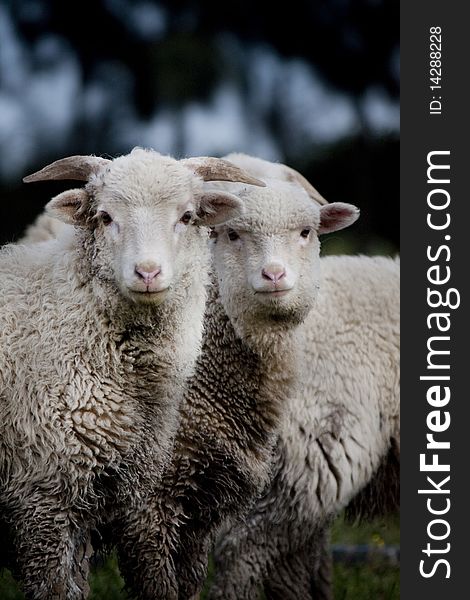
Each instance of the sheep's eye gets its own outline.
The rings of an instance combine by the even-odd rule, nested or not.
[[[311,230],[308,228],[306,228],[302,230],[300,234],[301,237],[307,239],[309,236]]]
[[[189,224],[192,218],[193,214],[191,211],[186,211],[181,218],[180,221],[181,222],[186,225]]]
[[[217,239],[218,235],[219,234],[215,231],[216,230],[212,228],[210,229],[209,238],[212,239]]]
[[[101,220],[104,225],[109,225],[113,220],[111,216],[106,212],[104,211],[100,211],[99,214],[99,216]]]
[[[240,237],[237,232],[232,229],[228,229],[227,233],[229,240],[234,241],[238,239]]]

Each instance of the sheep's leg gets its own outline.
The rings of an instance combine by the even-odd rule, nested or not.
[[[292,555],[279,557],[270,570],[268,577],[264,583],[265,596],[267,600],[310,600],[314,598],[312,587],[312,572],[309,568],[310,566],[301,553]]]
[[[84,600],[88,595],[89,591],[88,580],[89,560],[91,553],[91,546],[88,532],[76,528],[67,512],[59,512],[56,506],[44,506],[35,503],[28,511],[15,511],[13,521],[15,554],[18,573],[25,596],[29,600]]]
[[[313,597],[317,600],[333,600],[333,561],[330,546],[330,541],[329,530],[325,530],[323,537],[320,556],[318,558],[316,568],[314,572],[312,585],[313,589]]]
[[[175,559],[175,567],[178,575],[179,595],[179,600],[191,600],[198,597],[202,590],[207,575],[208,559],[214,532],[210,532],[207,525],[202,522],[189,521],[179,528],[179,550]],[[231,568],[236,574],[224,581],[221,589],[217,591],[217,586],[210,590],[209,598],[224,598],[224,600],[255,600],[258,596],[262,578],[258,569],[259,562],[250,559],[251,556],[258,557],[254,554],[250,539],[243,547],[236,547],[236,559],[232,554],[229,559]]]
[[[323,582],[317,580],[319,561],[314,561],[301,550],[297,553],[285,556],[280,556],[275,562],[269,572],[268,578],[264,581],[264,589],[266,600],[316,600],[332,598],[323,594],[323,585],[317,587],[317,583],[323,584]]]
[[[216,545],[214,554],[215,570],[215,577],[208,596],[210,600],[254,600],[259,599],[263,581],[267,571],[267,563],[268,557],[259,544],[263,537],[258,537],[254,530],[240,529],[234,528],[221,538]]]
[[[271,566],[264,584],[266,600],[292,600],[296,599],[305,600],[332,600],[332,563],[329,548],[329,540],[327,531],[320,531],[295,552],[278,556]]]
[[[220,562],[216,567],[218,572],[210,589],[208,596],[209,600],[257,600],[260,596],[263,578],[257,562],[250,561],[250,556],[241,557],[229,566],[230,572],[220,576]],[[257,561],[259,557],[255,555],[254,560]]]
[[[198,527],[192,523],[187,523],[180,530],[179,546],[180,550],[176,558],[176,569],[178,574],[179,596],[179,600],[188,600],[197,599],[202,589],[207,575],[208,559],[210,548],[210,539],[205,528]]]
[[[259,590],[264,589],[266,600],[332,600],[331,574],[331,560],[329,552],[328,530],[320,530],[313,536],[304,540],[298,539],[299,547],[295,549],[295,540],[293,534],[282,527],[278,530],[276,525],[272,524],[268,529],[254,526],[252,522],[240,527],[235,527],[220,538],[215,550],[215,558],[216,572],[214,582],[209,595],[210,599],[251,600],[259,598]]]
[[[90,567],[90,562],[93,552],[90,536],[87,536],[77,545],[75,554],[73,578],[76,584],[83,593],[83,598],[88,598],[90,590],[88,579]]]
[[[172,507],[160,507],[157,502],[136,508],[120,519],[119,525],[117,529],[116,542],[119,560],[119,566],[127,586],[139,600],[153,600],[160,598],[167,600],[175,600],[179,599],[178,584],[178,575],[175,570],[173,555],[177,544],[179,518]]]

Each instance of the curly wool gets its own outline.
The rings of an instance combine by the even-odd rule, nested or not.
[[[146,502],[148,508],[147,521],[153,523],[158,535],[144,553],[131,539],[127,544],[125,527],[121,534],[123,541],[120,553],[120,565],[127,581],[131,581],[138,598],[190,598],[199,591],[206,574],[208,552],[214,536],[226,518],[244,513],[269,480],[272,452],[284,400],[284,390],[293,388],[297,379],[295,363],[285,366],[284,355],[296,353],[296,329],[286,325],[273,326],[270,337],[265,334],[248,345],[236,333],[221,303],[215,282],[211,289],[205,316],[203,345],[194,376],[181,407],[181,419],[170,467],[166,469],[163,479]],[[144,563],[135,559],[136,554],[147,557]],[[142,511],[135,518],[141,519]]]
[[[32,538],[40,535],[43,541],[37,552],[46,553],[48,532],[35,529],[42,519],[57,522],[60,514],[69,528],[79,522],[90,526],[103,512],[101,505],[107,497],[108,478],[118,479],[116,490],[123,501],[136,489],[157,479],[167,455],[176,424],[178,401],[189,367],[179,361],[173,349],[187,346],[191,329],[185,318],[190,288],[183,289],[174,303],[153,313],[147,307],[140,311],[124,305],[112,315],[104,306],[100,307],[89,285],[83,284],[75,271],[75,263],[67,250],[52,241],[46,250],[20,248],[3,251],[0,261],[0,276],[2,283],[1,319],[2,345],[1,362],[0,470],[1,500],[7,522],[15,524],[17,551],[22,560],[34,561]],[[21,538],[22,523],[29,536]]]
[[[32,224],[27,227],[21,240],[19,241],[22,243],[34,243],[46,241],[59,237],[65,226],[66,225],[57,219],[51,217],[45,213],[41,213]]]
[[[197,362],[195,372],[181,407],[181,422],[176,438],[172,462],[165,471],[162,481],[144,503],[147,511],[141,510],[135,517],[153,528],[157,535],[151,540],[134,540],[124,525],[121,530],[120,566],[138,598],[187,599],[199,593],[206,574],[209,549],[219,529],[226,520],[243,516],[270,481],[272,457],[287,397],[301,383],[299,350],[304,346],[300,324],[315,301],[317,286],[315,279],[319,240],[314,235],[294,262],[301,272],[310,272],[313,278],[300,278],[296,287],[284,302],[265,305],[242,282],[247,278],[240,260],[241,247],[228,241],[227,228],[217,229],[218,237],[213,243],[214,275],[205,314],[202,352]],[[319,210],[304,193],[287,183],[279,189],[252,189],[239,192],[245,203],[245,214],[230,222],[230,228],[255,229],[262,238],[270,239],[273,232],[297,222],[301,229],[306,222],[318,227],[320,217]],[[280,232],[282,243],[293,234]]]
[[[133,516],[145,489],[154,488],[168,459],[178,419],[178,405],[200,347],[208,257],[207,230],[193,226],[186,238],[182,270],[168,300],[158,305],[137,303],[123,296],[105,266],[106,248],[99,244],[96,225],[77,229],[63,225],[57,239],[29,245],[8,246],[0,251],[0,339],[0,528],[8,537],[8,550],[14,547],[12,568],[22,581],[27,598],[73,599],[86,597],[91,529],[117,518],[124,521],[129,513]],[[127,175],[123,156],[118,179]],[[146,162],[142,150],[131,159]],[[129,185],[141,189],[138,175]]]
[[[306,336],[302,362],[301,392],[289,394],[278,444],[272,482],[268,489],[242,522],[227,529],[219,539],[216,549],[217,574],[209,597],[240,600],[257,598],[261,586],[269,598],[313,598],[318,556],[322,552],[324,531],[331,520],[364,488],[370,492],[367,500],[371,503],[375,477],[386,470],[386,465],[399,457],[399,263],[391,258],[331,257],[321,259],[322,280],[317,304],[302,327]],[[396,469],[389,468],[387,486],[382,485],[382,496],[374,499],[381,506],[398,502],[398,498],[389,496],[398,492]]]

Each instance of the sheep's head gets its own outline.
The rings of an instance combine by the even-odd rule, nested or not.
[[[213,257],[220,288],[221,297],[229,315],[239,320],[255,319],[281,321],[297,323],[302,321],[315,302],[319,285],[319,235],[335,231],[353,223],[359,215],[358,209],[350,204],[336,203],[319,205],[298,185],[277,180],[267,181],[269,187],[247,189],[241,195],[245,205],[245,212],[228,223],[215,228],[212,247]]]
[[[226,221],[242,212],[242,204],[238,197],[224,191],[205,190],[204,181],[218,180],[235,181],[264,185],[227,161],[207,157],[188,159],[179,161],[152,151],[136,148],[128,155],[112,160],[88,156],[76,156],[60,160],[25,178],[26,182],[50,179],[75,179],[87,182],[84,188],[68,190],[53,198],[46,207],[49,214],[86,232],[86,239],[91,240],[93,269],[99,278],[115,283],[123,295],[137,302],[162,302],[176,283],[189,271],[206,266],[197,262],[198,256],[204,257],[204,234],[198,226],[213,226]]]

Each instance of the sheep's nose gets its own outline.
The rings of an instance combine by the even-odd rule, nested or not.
[[[150,265],[136,265],[135,272],[139,278],[143,279],[143,280],[146,285],[150,285],[153,281],[161,272],[161,268],[154,265],[148,266]]]
[[[286,272],[284,267],[280,265],[270,265],[262,269],[262,278],[272,281],[276,285],[282,278],[286,276]]]

